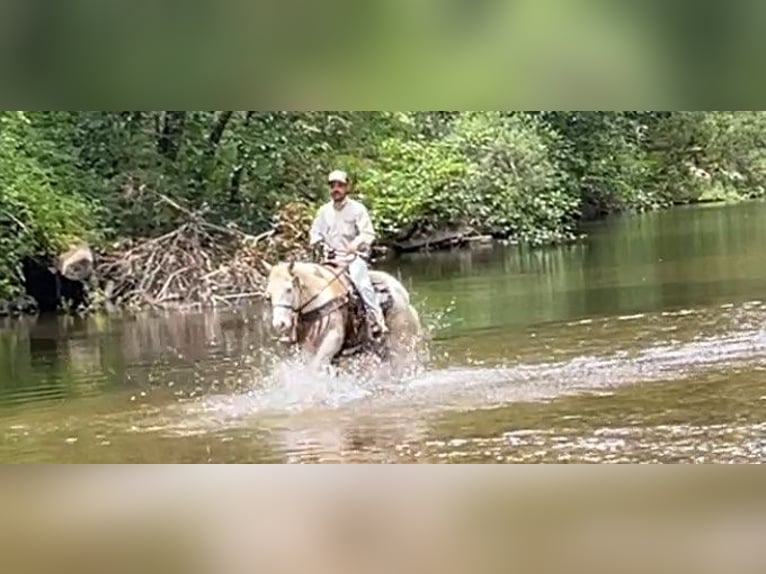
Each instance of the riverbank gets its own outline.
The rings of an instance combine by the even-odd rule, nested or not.
[[[352,193],[368,205],[378,234],[391,253],[485,245],[497,240],[535,246],[577,241],[577,224],[618,213],[651,211],[676,204],[725,198],[751,198],[766,195],[766,148],[761,143],[766,117],[764,112],[343,112],[147,111],[143,112],[0,112],[0,298],[15,300],[24,290],[23,262],[63,253],[75,240],[88,243],[103,263],[93,292],[120,305],[178,305],[183,298],[201,304],[255,291],[262,278],[252,268],[254,238],[271,231],[274,217],[285,204],[302,203],[311,211],[327,198],[326,173],[340,167],[351,174]],[[289,257],[306,239],[298,236],[275,251],[274,257]]]
[[[284,206],[277,212],[271,230],[252,236],[233,225],[223,226],[208,222],[202,214],[187,210],[166,196],[158,194],[159,200],[183,214],[185,220],[175,229],[157,237],[128,239],[108,245],[94,246],[92,251],[93,265],[89,273],[73,281],[58,269],[45,264],[56,257],[43,257],[23,266],[25,295],[0,304],[0,316],[34,313],[40,310],[81,313],[224,306],[230,307],[261,294],[265,281],[264,261],[272,261],[288,257],[303,259],[308,257],[305,246],[310,219],[304,205],[292,203]]]
[[[43,303],[27,293],[10,301],[0,301],[0,316],[17,316],[55,310],[64,313],[106,313],[147,310],[176,310],[239,306],[261,295],[266,278],[262,263],[288,259],[307,260],[311,257],[306,248],[312,212],[306,204],[292,203],[280,209],[270,230],[254,236],[233,228],[208,223],[198,214],[187,212],[189,220],[173,231],[156,238],[127,241],[97,251],[93,275],[81,284],[62,278],[68,286],[60,300],[52,299],[53,275],[45,278],[51,285],[36,288],[47,299]],[[401,256],[419,252],[480,249],[497,245],[526,245],[534,251],[539,245],[529,245],[515,238],[477,233],[469,228],[462,227],[406,240],[382,242],[374,248],[374,261],[391,261]],[[729,195],[725,199],[711,194],[703,200],[674,206],[668,209],[721,206],[746,201],[740,196]],[[581,228],[578,232],[543,245],[550,246],[577,243],[588,238]],[[601,219],[628,218],[634,215],[622,213]],[[587,222],[587,228],[600,220]]]
[[[311,256],[306,248],[308,227],[289,227],[292,231],[285,233],[283,223],[264,233],[254,236],[235,230],[206,225],[204,221],[196,220],[184,224],[177,229],[157,238],[127,241],[97,252],[93,276],[80,283],[68,280],[43,267],[37,277],[24,282],[44,303],[27,293],[10,301],[0,300],[0,317],[51,312],[86,314],[91,313],[133,312],[150,309],[161,310],[177,310],[221,307],[232,308],[262,295],[266,280],[263,262],[272,263],[285,260],[310,260]],[[389,261],[400,256],[414,253],[490,247],[494,245],[520,245],[519,241],[507,237],[478,234],[467,229],[438,232],[415,239],[382,242],[373,247],[373,262]],[[557,244],[580,240],[585,236],[581,235]],[[61,290],[61,282],[67,283],[68,289]]]

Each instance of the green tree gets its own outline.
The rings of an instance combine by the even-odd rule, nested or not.
[[[47,147],[35,141],[29,117],[23,112],[2,112],[0,116],[0,297],[9,297],[18,293],[21,280],[19,268],[23,257],[58,253],[72,242],[94,238],[95,229],[91,218],[92,206],[85,198],[58,186],[54,173],[64,174],[63,166],[58,173],[42,167],[33,154]]]

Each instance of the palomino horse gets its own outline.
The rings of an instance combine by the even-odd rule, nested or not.
[[[298,345],[312,357],[311,366],[316,369],[327,366],[342,356],[376,349],[370,343],[365,321],[360,321],[361,302],[341,265],[294,262],[267,266],[269,272],[266,293],[272,308],[272,327],[284,342]],[[370,277],[379,297],[389,331],[376,348],[393,361],[405,361],[414,357],[422,335],[418,314],[410,303],[409,295],[400,282],[386,272],[370,270]]]

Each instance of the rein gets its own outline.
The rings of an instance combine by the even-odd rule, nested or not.
[[[278,307],[290,309],[295,314],[299,317],[301,316],[306,317],[307,315],[315,313],[320,314],[325,307],[329,307],[334,304],[337,304],[332,310],[339,308],[343,305],[337,305],[338,298],[333,299],[326,304],[304,314],[305,309],[321,295],[324,293],[327,288],[340,278],[348,266],[342,266],[337,273],[333,272],[333,278],[326,283],[323,288],[313,295],[310,299],[298,307],[294,304],[278,303],[272,304],[273,307]],[[292,329],[292,333],[290,339],[294,342],[297,338],[297,332],[298,322],[294,319]]]
[[[333,278],[325,284],[325,286],[307,301],[302,305],[298,308],[293,308],[293,311],[300,315],[305,309],[307,307],[319,297],[331,285],[336,281],[337,281],[347,268],[348,266],[340,267],[340,271],[337,273],[333,273]]]
[[[312,303],[331,285],[339,279],[348,266],[343,266],[337,273],[333,272],[333,278],[325,284],[323,288],[301,305],[296,307],[295,303],[290,304],[280,303],[273,304],[274,307],[278,307],[287,308],[291,310],[295,317],[292,322],[291,332],[289,338],[289,343],[295,343],[298,338],[298,318],[313,314],[320,316],[325,308],[331,308],[333,311],[342,307],[345,303],[345,300],[338,305],[338,298],[333,299],[326,304],[304,314],[305,309]],[[300,294],[301,288],[299,284],[298,288]],[[290,271],[292,276],[292,267]]]

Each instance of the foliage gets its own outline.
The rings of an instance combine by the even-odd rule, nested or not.
[[[762,112],[680,112],[669,115],[656,125],[654,136],[655,177],[658,186],[664,189],[664,194],[677,202],[695,201],[707,197],[762,197],[766,191],[766,115]]]
[[[17,294],[20,282],[19,266],[23,257],[58,253],[75,241],[91,239],[92,231],[90,216],[92,208],[85,199],[73,193],[66,193],[57,186],[51,171],[42,167],[31,152],[40,150],[33,145],[27,116],[20,112],[8,112],[0,114],[0,297],[7,297]]]
[[[479,230],[505,236],[512,236],[526,242],[534,244],[564,239],[567,235],[571,216],[577,212],[579,203],[556,154],[561,139],[554,130],[536,118],[521,114],[504,114],[496,112],[473,112],[464,114],[456,121],[450,139],[472,164],[471,175],[465,182],[463,193],[469,197],[471,222]]]
[[[159,236],[182,225],[185,212],[157,202],[158,192],[214,224],[232,226],[254,235],[267,230],[280,207],[298,201],[312,209],[326,199],[325,174],[336,166],[349,170],[384,240],[462,226],[531,243],[565,240],[579,221],[622,211],[643,210],[703,200],[762,197],[766,191],[766,112],[405,112],[99,111],[93,112],[1,112],[0,122],[0,298],[18,287],[17,263],[27,254],[54,253],[74,238],[110,242],[121,239]]]
[[[579,189],[582,216],[586,218],[600,217],[610,213],[632,209],[643,210],[661,206],[663,202],[648,182],[649,169],[646,153],[647,130],[646,119],[642,114],[607,112],[551,112],[539,114],[541,118],[561,135],[559,152],[564,168],[572,177]]]
[[[353,170],[357,175],[357,191],[369,204],[379,231],[383,236],[405,238],[417,233],[467,223],[470,217],[470,199],[464,192],[467,178],[471,176],[472,165],[455,148],[442,140],[426,142],[414,140],[387,139],[380,143],[377,158],[357,163]]]
[[[380,143],[376,156],[352,164],[360,182],[356,188],[370,204],[380,232],[385,236],[401,238],[442,228],[467,226],[477,231],[515,237],[533,243],[561,239],[566,236],[572,213],[576,211],[578,202],[565,183],[567,179],[550,147],[559,137],[552,129],[533,117],[489,112],[473,112],[458,115],[448,120],[440,116],[439,138],[388,139]],[[423,125],[434,126],[433,122],[421,116],[417,120]]]

